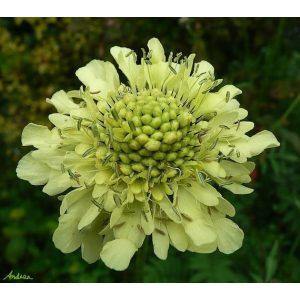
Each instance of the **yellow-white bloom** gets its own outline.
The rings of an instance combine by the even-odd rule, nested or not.
[[[250,137],[245,134],[255,126],[252,122],[242,121],[247,115],[247,111],[241,108],[235,97],[242,92],[231,84],[212,92],[223,80],[215,80],[213,67],[206,61],[194,62],[195,54],[185,57],[180,54],[166,56],[158,39],[154,38],[148,42],[149,53],[143,50],[143,56],[139,65],[135,52],[127,48],[113,47],[110,52],[129,81],[121,84],[115,67],[109,62],[94,60],[75,72],[84,86],[79,90],[67,92],[60,91],[47,101],[59,111],[48,116],[54,129],[34,124],[26,125],[22,135],[23,146],[31,145],[36,148],[20,160],[17,170],[18,176],[34,185],[45,185],[43,191],[51,196],[69,191],[61,197],[62,201],[58,226],[53,236],[54,245],[63,252],[68,253],[81,247],[83,259],[91,264],[101,258],[108,267],[118,270],[126,270],[132,257],[142,245],[146,236],[151,234],[155,255],[166,260],[170,244],[180,251],[187,250],[200,253],[209,253],[218,250],[228,255],[241,247],[244,235],[241,229],[226,216],[234,217],[234,207],[222,197],[219,186],[238,194],[249,194],[253,190],[243,185],[251,180],[249,175],[254,168],[254,163],[246,161],[251,157],[260,154],[264,149],[279,146],[279,142],[270,131],[262,131]]]

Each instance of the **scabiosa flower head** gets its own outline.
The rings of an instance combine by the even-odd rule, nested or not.
[[[231,85],[226,85],[217,91],[213,91],[223,80],[215,80],[213,67],[207,61],[193,62],[195,55],[185,56],[171,53],[166,59],[163,47],[157,38],[148,41],[149,52],[142,49],[143,54],[139,65],[135,51],[127,48],[113,47],[110,52],[129,81],[121,84],[115,67],[109,62],[93,60],[75,73],[84,86],[79,90],[67,92],[60,91],[47,101],[59,111],[48,116],[54,127],[50,130],[44,126],[33,124],[26,125],[22,135],[23,146],[32,145],[36,148],[21,159],[17,168],[17,175],[35,185],[45,185],[43,191],[51,196],[69,191],[60,197],[61,202],[59,224],[53,236],[54,245],[63,252],[68,253],[81,247],[83,259],[91,264],[101,258],[107,266],[116,270],[125,270],[135,253],[141,247],[147,235],[151,235],[155,254],[161,259],[167,259],[169,244],[181,251],[187,250],[200,253],[209,253],[218,250],[228,255],[241,247],[244,235],[241,229],[227,217],[234,217],[235,209],[220,193],[221,187],[237,194],[246,194],[253,191],[242,184],[252,181],[249,175],[254,170],[254,163],[246,161],[251,157],[260,154],[264,149],[279,146],[279,142],[271,132],[263,131],[249,137],[245,134],[255,126],[252,122],[242,121],[247,115],[247,111],[239,107],[239,103],[235,98],[242,91]]]

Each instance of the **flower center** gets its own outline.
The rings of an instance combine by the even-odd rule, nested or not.
[[[108,138],[106,141],[106,145],[113,158],[115,171],[127,176],[132,176],[138,173],[147,172],[148,179],[152,178],[155,183],[160,182],[164,182],[171,178],[181,175],[184,164],[193,159],[200,144],[193,130],[194,124],[194,117],[186,106],[182,105],[181,101],[173,97],[171,92],[164,93],[154,88],[153,90],[134,93],[129,92],[118,98],[110,110],[105,113],[104,118],[105,127],[108,128]]]

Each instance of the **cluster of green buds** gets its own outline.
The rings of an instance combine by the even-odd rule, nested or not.
[[[102,126],[106,127],[108,135],[102,134],[99,138],[105,143],[108,150],[107,154],[108,160],[116,170],[116,173],[120,172],[124,175],[133,176],[137,173],[147,172],[148,180],[152,185],[161,182],[165,182],[181,175],[183,165],[194,159],[200,145],[197,135],[195,119],[187,107],[183,105],[181,101],[174,98],[171,92],[165,94],[156,88],[150,91],[143,91],[136,94],[131,93],[127,93],[114,101],[111,108],[104,113]]]
[[[182,58],[181,52],[174,56],[170,54],[167,61],[162,44],[154,37],[148,43],[149,52],[143,51],[141,63],[137,64],[137,56],[133,50],[127,48],[113,47],[111,53],[128,80],[128,85],[121,84],[116,70],[112,63],[94,60],[78,70],[76,74],[85,87],[69,92],[59,91],[48,100],[58,111],[48,117],[55,128],[50,130],[44,126],[30,124],[25,127],[22,136],[23,146],[31,145],[36,148],[21,159],[17,168],[17,175],[35,185],[45,185],[43,191],[50,195],[60,194],[71,188],[69,192],[58,197],[62,202],[60,210],[59,225],[53,236],[54,245],[66,254],[81,247],[83,259],[90,263],[101,259],[109,267],[116,270],[125,270],[147,236],[152,236],[154,252],[159,259],[166,259],[170,245],[181,251],[208,253],[218,250],[227,254],[234,252],[242,246],[244,232],[229,218],[235,215],[234,207],[222,196],[219,190],[224,188],[236,194],[246,194],[254,191],[243,184],[250,182],[254,164],[248,158],[260,154],[264,149],[279,146],[279,142],[271,132],[265,130],[249,137],[246,133],[255,127],[252,122],[242,121],[247,115],[247,111],[241,108],[235,97],[242,91],[229,84],[216,91],[212,91],[223,81],[214,79],[214,69],[207,61],[193,63],[195,54]]]

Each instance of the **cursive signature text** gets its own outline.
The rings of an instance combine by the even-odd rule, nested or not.
[[[17,273],[18,274],[13,274],[13,270],[11,270],[9,274],[4,277],[3,280],[33,280],[33,278],[28,275]]]

